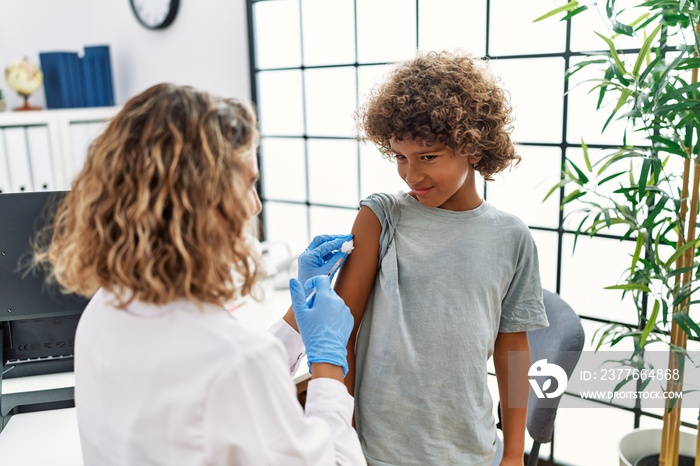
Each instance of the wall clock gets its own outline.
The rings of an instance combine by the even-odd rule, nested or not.
[[[133,11],[140,24],[149,29],[163,29],[169,26],[174,20],[177,14],[179,5],[179,0],[130,0],[130,4]]]

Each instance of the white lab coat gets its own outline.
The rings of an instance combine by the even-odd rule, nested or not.
[[[112,296],[100,289],[85,309],[77,329],[75,354],[76,404],[84,462],[85,466],[204,465],[366,465],[357,436],[351,425],[353,401],[342,383],[331,379],[314,379],[309,383],[305,413],[298,402],[289,371],[295,368],[302,345],[298,334],[286,324],[278,323],[271,329],[279,338],[253,330],[224,310],[209,306],[200,309],[184,299],[161,307],[132,302],[124,312],[111,306]]]

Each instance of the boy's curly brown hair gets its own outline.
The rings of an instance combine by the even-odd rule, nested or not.
[[[452,53],[444,51],[421,53],[415,58],[400,64],[392,71],[384,83],[373,89],[368,100],[358,112],[358,123],[366,138],[375,143],[383,154],[391,157],[390,143],[392,138],[400,140],[421,140],[430,145],[440,141],[461,156],[476,155],[482,158],[474,166],[486,180],[493,180],[491,176],[520,161],[510,137],[512,119],[510,103],[505,93],[486,69],[485,62],[473,58],[468,54]]]
[[[86,163],[56,212],[50,245],[36,244],[35,263],[49,267],[52,277],[67,290],[89,297],[100,287],[116,294],[118,307],[123,308],[135,299],[158,306],[183,297],[195,302],[221,305],[241,294],[249,293],[260,272],[245,230],[253,213],[248,198],[251,180],[246,163],[248,157],[254,157],[258,139],[255,115],[247,105],[235,99],[222,99],[186,86],[158,84],[130,99],[89,148]]]

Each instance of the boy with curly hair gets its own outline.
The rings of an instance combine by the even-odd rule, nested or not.
[[[367,138],[397,165],[398,173],[411,190],[394,194],[376,193],[363,200],[352,231],[356,246],[340,273],[335,289],[350,308],[356,320],[348,350],[350,369],[345,382],[356,401],[355,422],[369,465],[491,465],[497,445],[493,406],[487,383],[487,360],[493,356],[502,408],[504,451],[501,465],[523,465],[526,408],[509,406],[509,392],[528,399],[527,367],[508,371],[508,351],[529,351],[527,331],[548,326],[543,304],[536,245],[525,223],[482,200],[475,186],[475,170],[487,180],[520,159],[510,139],[511,109],[503,91],[481,63],[468,55],[430,52],[399,65],[382,85],[375,89],[359,113],[359,123]]]

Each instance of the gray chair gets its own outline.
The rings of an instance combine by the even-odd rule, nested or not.
[[[585,334],[579,317],[569,305],[557,294],[543,289],[544,305],[549,323],[548,327],[528,332],[532,363],[545,358],[550,363],[558,364],[566,373],[568,378],[570,378],[580,357],[585,338]],[[539,458],[540,444],[552,442],[554,423],[561,398],[538,398],[531,389],[529,399],[527,425],[527,430],[534,443],[528,456],[528,466],[537,466]],[[493,465],[499,464],[502,453],[502,447],[499,443],[497,452]]]

